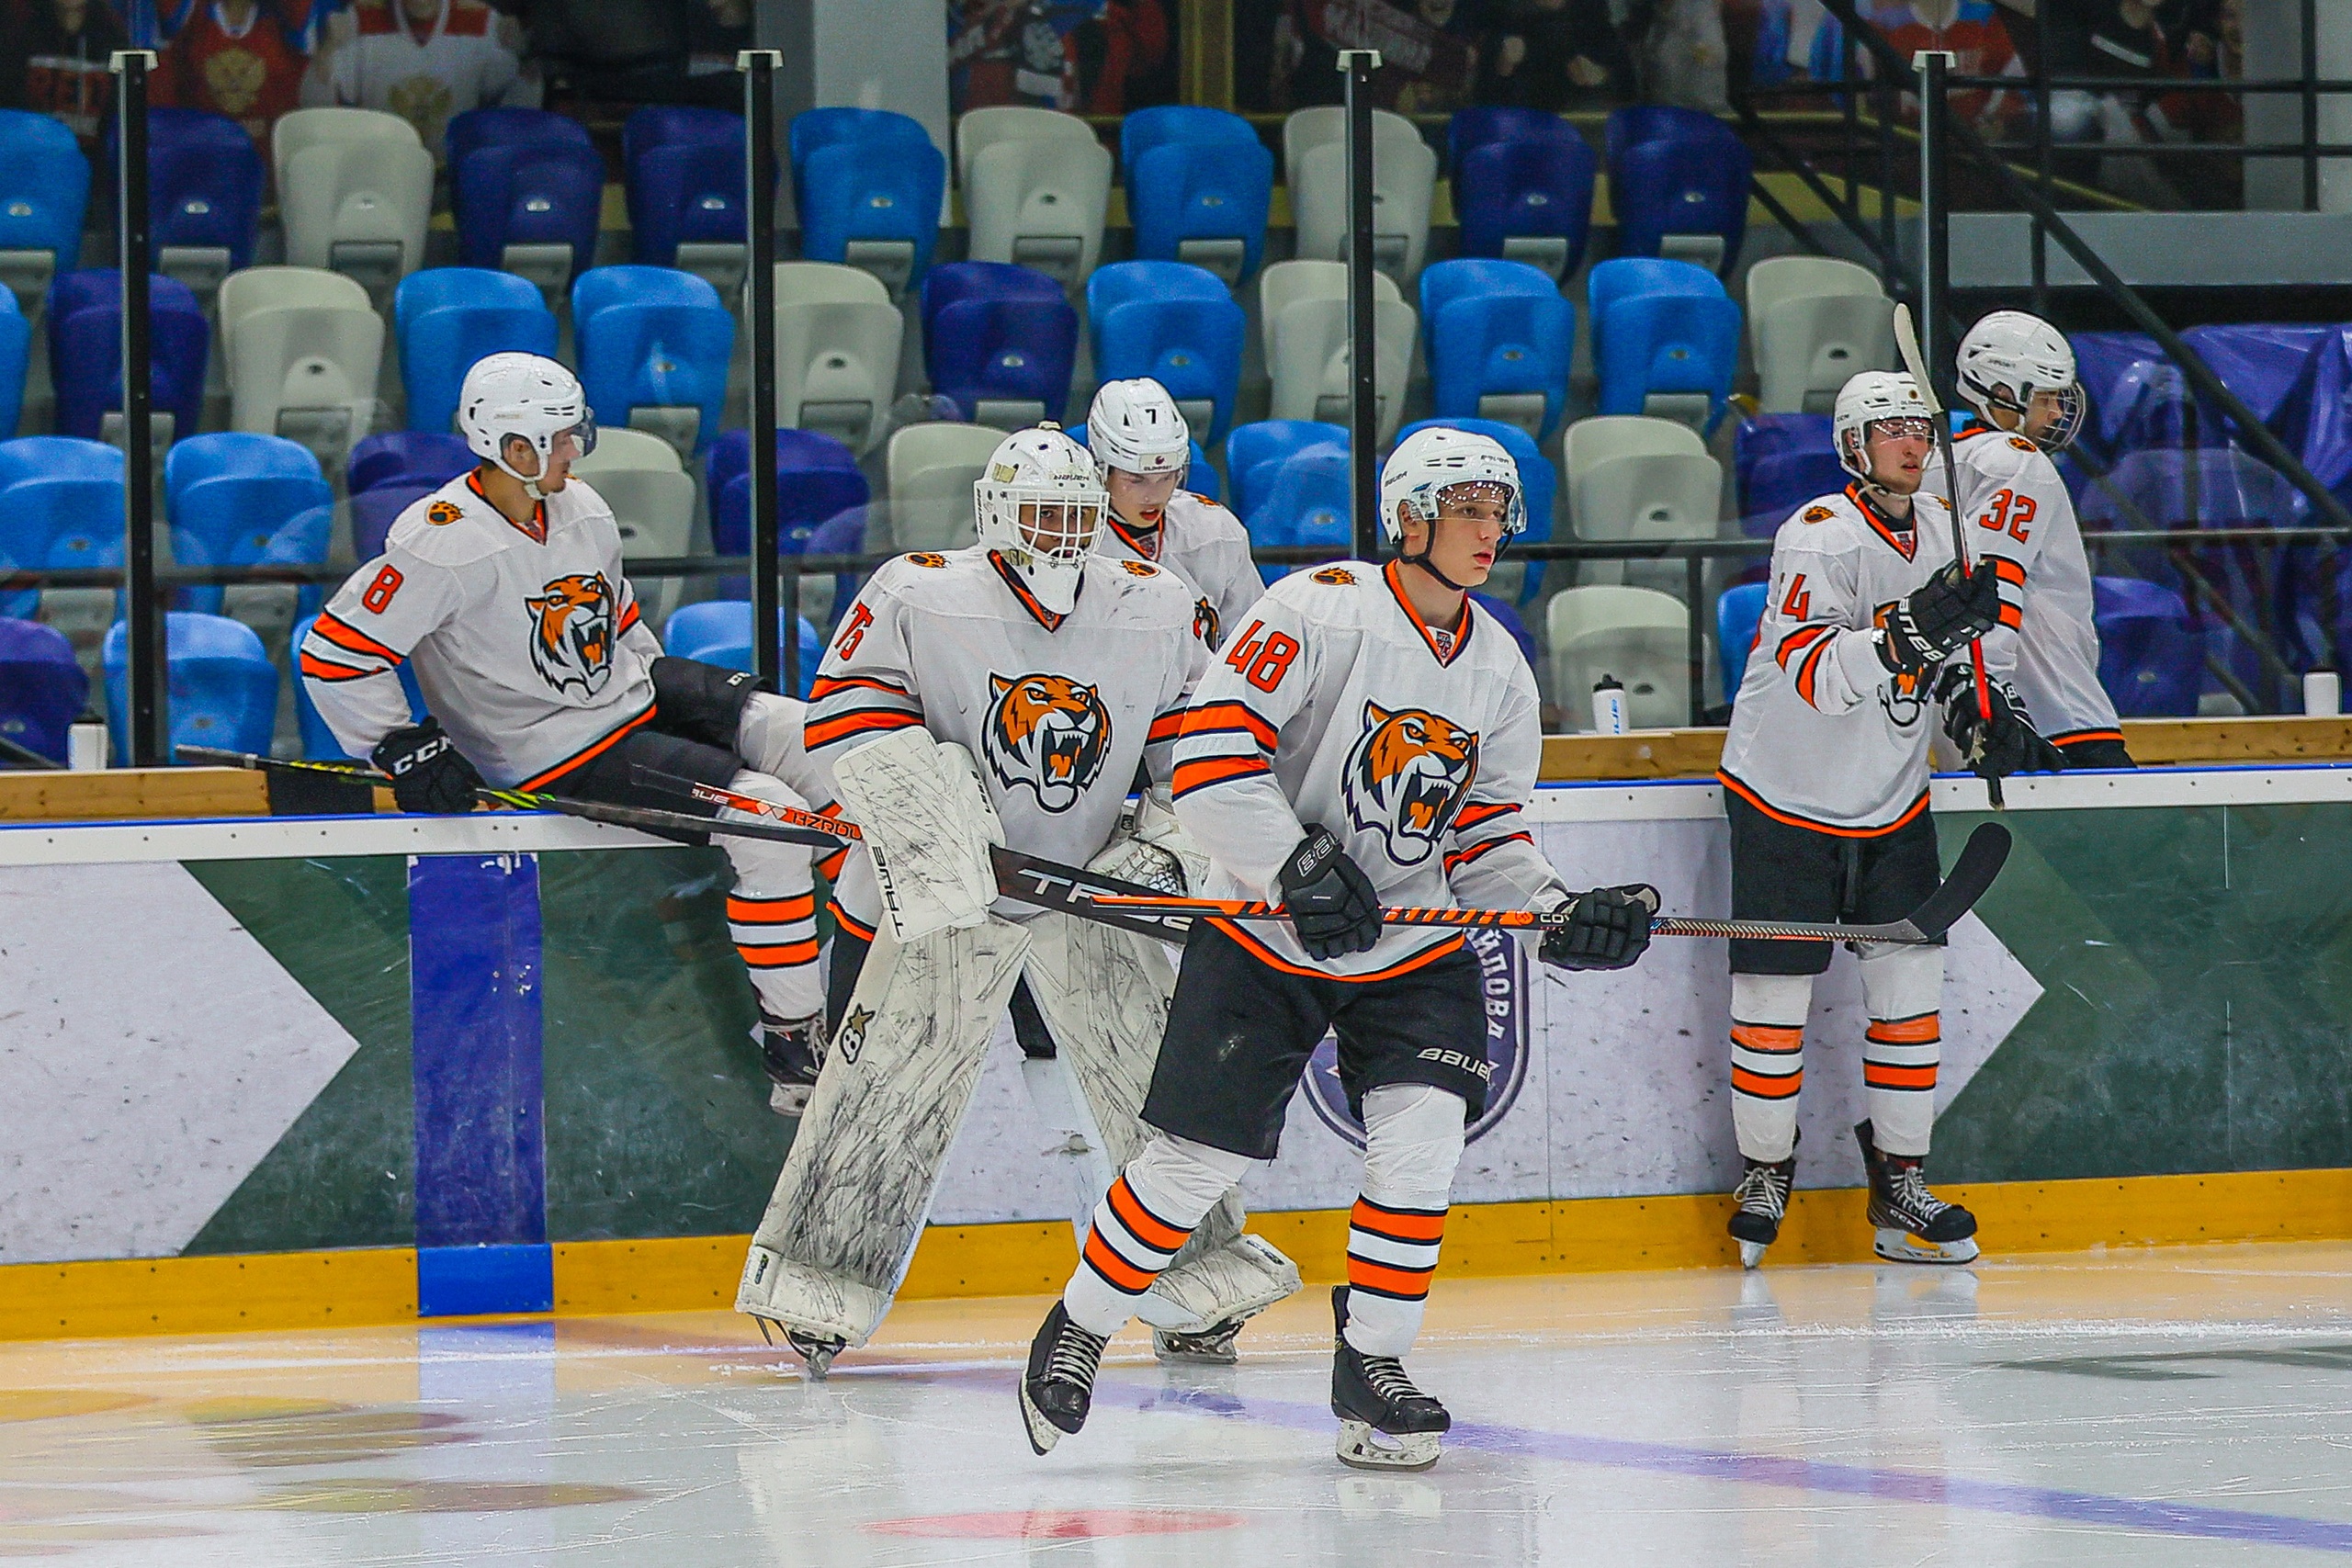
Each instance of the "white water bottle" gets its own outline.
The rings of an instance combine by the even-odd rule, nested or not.
[[[1613,674],[1605,673],[1593,688],[1592,705],[1596,732],[1605,735],[1623,735],[1629,728],[1624,690]]]
[[[71,771],[103,771],[107,765],[108,736],[105,723],[94,717],[85,717],[70,726],[68,736],[68,766]]]
[[[2315,670],[2306,673],[2302,679],[2304,711],[2308,716],[2337,716],[2341,711],[2341,686],[2339,675],[2334,671]]]

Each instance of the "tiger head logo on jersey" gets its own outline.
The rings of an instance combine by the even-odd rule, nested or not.
[[[1006,791],[1027,786],[1046,812],[1069,811],[1100,774],[1111,739],[1111,718],[1096,689],[1058,674],[1035,673],[1008,679],[990,673],[989,683],[994,698],[983,729],[983,751],[991,773]]]
[[[602,572],[563,576],[547,583],[540,596],[526,598],[526,604],[535,620],[530,649],[534,666],[548,684],[558,692],[576,684],[583,695],[594,695],[610,675],[614,643],[614,594]]]
[[[1431,711],[1411,708],[1389,711],[1367,700],[1363,713],[1364,731],[1343,768],[1343,795],[1355,828],[1380,831],[1392,859],[1401,865],[1416,865],[1434,852],[1476,780],[1478,761],[1478,735]]]

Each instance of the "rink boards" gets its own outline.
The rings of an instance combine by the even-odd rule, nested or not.
[[[25,827],[0,830],[0,1265],[84,1264],[0,1274],[0,1333],[68,1332],[95,1302],[141,1292],[267,1303],[286,1321],[366,1299],[390,1314],[585,1304],[612,1311],[689,1280],[706,1296],[725,1288],[788,1143],[750,1047],[751,1001],[725,933],[720,857],[564,818],[383,817]],[[2351,1233],[2352,768],[2314,766],[2087,774],[2011,784],[2006,818],[2018,846],[2000,883],[1953,936],[1935,1171],[1993,1194],[2048,1245]],[[1723,1035],[1728,985],[1720,942],[1663,942],[1623,976],[1557,976],[1500,942],[1485,949],[1498,1091],[1464,1162],[1450,1265],[1516,1269],[1711,1261],[1720,1247],[1719,1195],[1734,1179]],[[1071,1179],[1029,1113],[1008,1048],[996,1051],[957,1142],[911,1290],[1033,1289],[1068,1257]],[[1534,809],[1540,844],[1573,884],[1652,880],[1672,910],[1711,914],[1728,906],[1720,792],[1702,782],[1546,787]],[[1268,1235],[1311,1256],[1354,1190],[1353,1124],[1321,1064],[1294,1104],[1281,1157],[1249,1194]],[[1815,994],[1801,1184],[1858,1185],[1859,990],[1844,953]],[[1845,1257],[1860,1227],[1832,1192],[1800,1205],[1792,1240]],[[1982,785],[1946,779],[1936,799],[1948,851],[1984,813]]]

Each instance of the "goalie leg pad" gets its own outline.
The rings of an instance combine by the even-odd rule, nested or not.
[[[862,1345],[888,1309],[927,1215],[941,1163],[972,1099],[990,1037],[1020,972],[1029,936],[1011,922],[990,919],[973,929],[944,931],[902,945],[886,931],[877,934],[753,1243],[737,1301],[737,1310],[809,1334]]]
[[[989,848],[1005,843],[1003,829],[973,770],[969,752],[958,746],[941,744],[921,728],[906,728],[865,744],[840,761],[835,769],[836,789],[846,814],[860,824],[888,924],[902,944],[941,930],[977,926],[998,896]]]

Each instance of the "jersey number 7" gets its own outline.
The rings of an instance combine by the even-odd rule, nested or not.
[[[1242,674],[1250,686],[1271,694],[1280,682],[1301,648],[1296,640],[1279,631],[1261,635],[1264,623],[1254,620],[1243,633],[1224,662]]]

